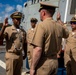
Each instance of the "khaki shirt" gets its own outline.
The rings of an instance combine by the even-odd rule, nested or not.
[[[71,55],[72,57],[76,62],[76,32],[71,32],[70,31],[69,36],[66,41],[65,56],[65,65],[70,59],[71,61]]]
[[[11,26],[6,28],[4,32],[4,35],[6,40],[6,50],[7,52],[16,52],[17,51],[15,48],[20,49],[19,51],[22,51],[23,48],[23,43],[26,42],[26,32],[23,29],[20,29],[18,33],[17,29],[14,27],[14,25]],[[20,48],[21,48],[21,49]]]
[[[43,21],[44,22],[39,23],[39,24],[36,29],[36,31],[33,38],[32,43],[32,44],[42,48],[43,51],[41,52],[43,53],[42,56],[52,57],[50,56],[54,55],[57,55],[57,53],[60,49],[61,44],[62,40],[62,37],[67,38],[69,33],[68,32],[67,28],[64,27],[58,24],[56,24],[56,23],[52,18],[48,18]]]
[[[27,59],[30,59],[32,55],[33,46],[31,44],[34,34],[35,30],[35,27],[34,29],[32,28],[28,30],[27,35],[27,43],[28,41],[27,53],[30,53],[30,57]]]
[[[27,42],[30,43],[32,42],[32,40],[35,30],[35,28],[30,28],[27,32]]]
[[[31,61],[33,49],[33,46],[31,44],[35,31],[35,28],[30,28],[27,33],[27,43],[28,41],[27,48],[27,54],[29,63],[29,67],[31,65]]]

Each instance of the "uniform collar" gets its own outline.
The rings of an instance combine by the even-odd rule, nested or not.
[[[69,32],[71,36],[72,36],[76,35],[76,32],[71,31]]]
[[[34,30],[34,28],[31,28],[31,30]]]
[[[16,30],[16,27],[13,25],[12,24],[12,29],[15,30]]]
[[[46,18],[44,21],[47,20],[53,20],[53,18],[51,17]]]

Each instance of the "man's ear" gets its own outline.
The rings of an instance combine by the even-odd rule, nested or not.
[[[42,11],[42,15],[45,16],[45,11]]]

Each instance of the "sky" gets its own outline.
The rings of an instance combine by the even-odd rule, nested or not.
[[[0,23],[3,22],[4,18],[6,17],[10,18],[8,19],[9,23],[11,23],[10,14],[11,14],[15,11],[17,10],[18,11],[22,12],[22,10],[23,6],[26,1],[27,0],[0,0]]]

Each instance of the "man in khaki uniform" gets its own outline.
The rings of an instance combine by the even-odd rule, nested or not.
[[[69,32],[69,36],[66,41],[66,46],[64,56],[65,62],[65,66],[67,71],[67,75],[76,75],[76,17],[73,17],[70,22],[72,30],[72,31]]]
[[[39,23],[36,28],[36,32],[35,33],[32,41],[32,45],[34,46],[32,58],[32,61],[30,71],[30,75],[56,75],[58,66],[57,53],[60,49],[62,37],[67,38],[69,34],[67,28],[63,27],[65,26],[60,25],[54,21],[52,17],[55,11],[56,6],[51,5],[43,2],[40,2],[40,6],[41,6],[39,10],[40,14],[40,19],[43,21]]]
[[[27,47],[28,45],[27,49],[27,53],[29,65],[30,68],[32,54],[33,46],[31,44],[32,39],[34,34],[36,25],[38,20],[36,18],[32,18],[30,19],[31,27],[28,31],[27,34],[27,40],[28,44]]]
[[[12,26],[8,27],[7,28],[8,24],[8,18],[5,19],[3,25],[2,29],[0,33],[0,37],[4,37],[6,40],[6,52],[5,56],[6,60],[6,75],[21,75],[22,67],[23,63],[23,59],[27,58],[26,57],[27,50],[25,49],[27,49],[26,46],[27,48],[26,43],[26,32],[22,29],[20,28],[20,24],[22,16],[22,13],[20,12],[14,12],[10,17],[12,18],[13,24]],[[24,50],[24,55],[23,57],[22,50]]]

